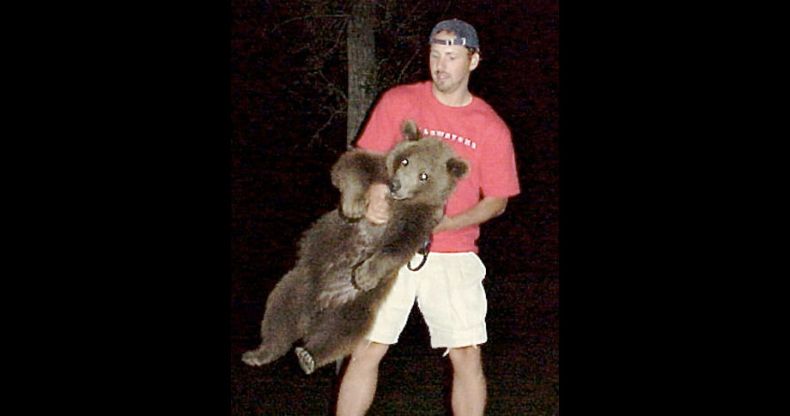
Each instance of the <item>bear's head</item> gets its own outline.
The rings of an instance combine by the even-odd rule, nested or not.
[[[405,139],[389,152],[386,159],[391,196],[395,200],[414,200],[433,204],[446,201],[459,179],[466,175],[469,168],[466,162],[457,157],[450,146],[438,139],[420,137],[419,130],[413,121],[408,120],[403,124],[402,131]]]

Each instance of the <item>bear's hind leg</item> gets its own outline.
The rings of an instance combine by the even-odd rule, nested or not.
[[[304,335],[302,329],[305,325],[305,311],[302,304],[302,300],[306,296],[294,287],[299,287],[297,283],[304,280],[300,269],[294,269],[285,276],[281,282],[277,285],[269,296],[261,327],[261,344],[257,349],[245,352],[242,356],[242,362],[252,366],[259,366],[267,364],[285,355],[294,343]]]
[[[281,320],[279,315],[278,315],[267,309],[266,315],[262,324],[261,336],[263,341],[257,349],[245,352],[242,356],[242,361],[251,366],[259,366],[267,364],[277,359],[286,354],[294,342],[300,338],[301,334],[296,330],[297,326],[285,325],[291,320],[285,319]]]
[[[259,366],[267,364],[275,360],[285,354],[290,347],[290,343],[286,345],[282,344],[275,344],[264,342],[256,349],[245,352],[242,356],[242,361],[251,366]]]
[[[343,358],[351,353],[354,347],[367,331],[364,318],[347,319],[350,317],[341,312],[340,316],[325,316],[314,326],[320,329],[306,336],[304,345],[295,349],[300,365],[307,375],[319,368]]]

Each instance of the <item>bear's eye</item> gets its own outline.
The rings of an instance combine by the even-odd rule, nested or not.
[[[408,159],[404,159],[401,161],[401,165],[403,166],[407,166],[409,163]]]
[[[424,182],[428,180],[428,174],[424,172],[422,172],[419,176],[420,181]]]

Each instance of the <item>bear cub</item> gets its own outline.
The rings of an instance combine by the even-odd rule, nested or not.
[[[260,366],[271,362],[285,354],[300,339],[303,344],[295,349],[301,368],[308,374],[325,365],[347,356],[370,329],[378,306],[390,290],[400,268],[408,262],[430,237],[432,231],[443,217],[444,207],[458,180],[467,173],[468,164],[456,156],[448,144],[433,138],[421,138],[417,126],[411,121],[406,121],[402,128],[404,139],[384,156],[360,150],[347,151],[333,166],[331,172],[332,183],[341,191],[340,207],[322,216],[301,238],[296,265],[277,284],[268,297],[261,327],[262,342],[258,348],[244,353],[242,359],[247,365]],[[366,191],[373,182],[389,184],[390,220],[385,224],[375,225],[363,218],[366,208]]]

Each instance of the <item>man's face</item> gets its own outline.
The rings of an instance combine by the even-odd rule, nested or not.
[[[479,57],[476,53],[470,57],[466,47],[458,45],[443,45],[431,44],[430,59],[429,59],[431,75],[435,86],[437,90],[443,93],[451,93],[456,91],[461,87],[466,88],[468,81],[470,72],[476,68]],[[450,40],[455,38],[454,34],[443,31],[435,35],[435,39],[446,40]]]

